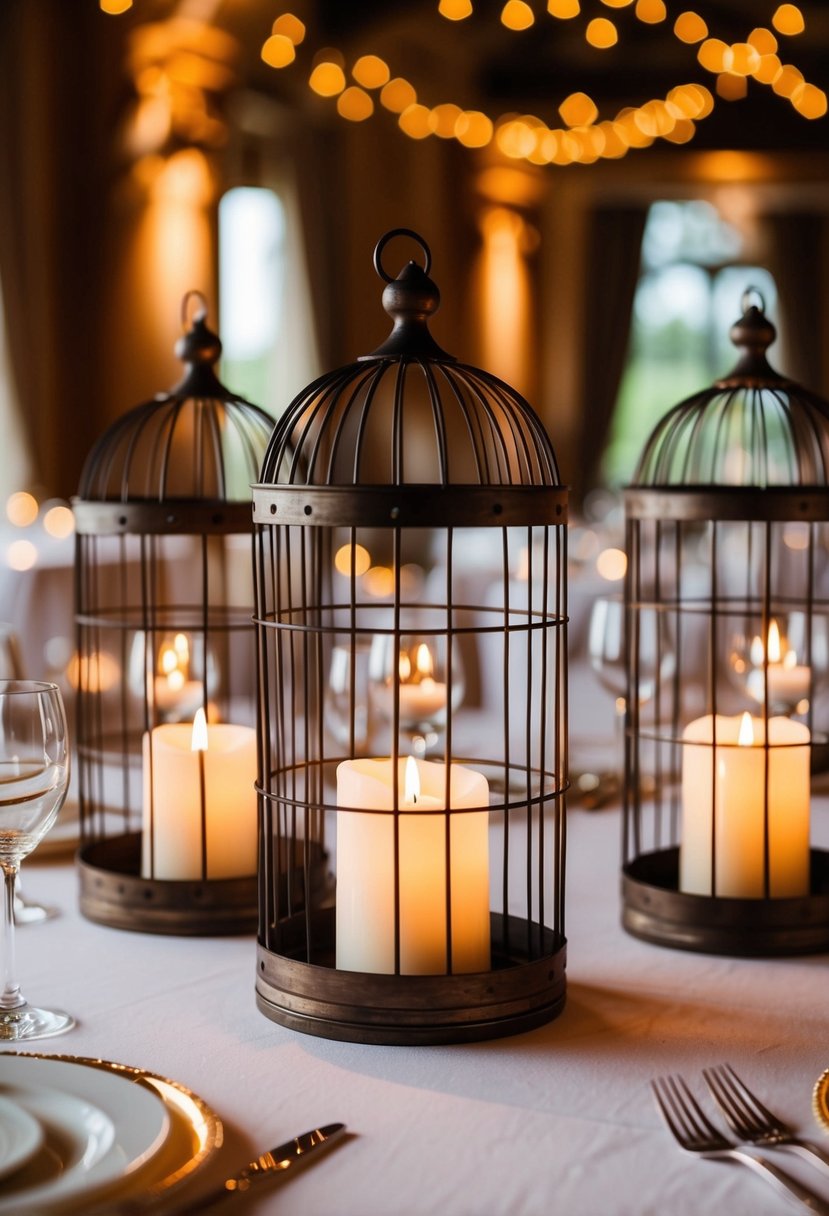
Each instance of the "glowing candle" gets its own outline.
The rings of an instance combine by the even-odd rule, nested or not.
[[[338,808],[359,808],[360,814],[341,809],[337,813],[337,929],[336,962],[339,969],[392,974],[395,969],[395,831],[393,765],[392,759],[355,759],[339,764],[337,772]],[[400,932],[400,972],[406,974],[443,974],[447,973],[446,766],[409,757],[398,761],[399,817],[398,865]],[[490,970],[488,811],[449,815],[452,967],[454,973]],[[483,775],[456,763],[450,766],[450,808],[488,808],[489,786]]]
[[[433,658],[426,643],[420,643],[415,650],[414,669],[409,657],[405,652],[401,653],[399,661],[399,701],[401,722],[417,724],[433,722],[437,716],[445,712],[447,697],[446,684],[433,679]]]
[[[751,642],[750,657],[753,669],[747,678],[747,688],[753,698],[763,703],[766,674],[768,681],[768,698],[771,706],[778,707],[796,706],[801,699],[808,697],[811,671],[809,667],[797,664],[797,653],[781,637],[777,621],[773,618],[769,624],[767,648],[765,652],[761,637],[755,637]]]
[[[163,724],[143,737],[143,807],[142,876],[170,880],[198,879],[202,877],[203,845],[206,852],[206,877],[211,879],[247,876],[256,873],[257,849],[257,812],[254,785],[256,773],[256,734],[252,728],[229,724],[207,724],[203,709],[197,711],[192,726],[188,723]]]
[[[745,714],[734,717],[707,715],[688,724],[683,735],[682,784],[682,828],[680,852],[680,890],[691,893],[739,898],[764,898],[765,821],[767,817],[771,898],[805,896],[810,887],[809,818],[810,780],[810,736],[807,727],[782,716],[769,719],[769,746],[766,752],[764,720]],[[716,762],[716,790],[712,788]]]

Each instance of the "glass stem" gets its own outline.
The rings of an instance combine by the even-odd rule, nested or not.
[[[0,1010],[15,1009],[27,1004],[16,981],[14,904],[15,886],[18,869],[18,865],[6,861],[1,863],[4,877],[2,932],[2,973],[3,987],[0,996]]]

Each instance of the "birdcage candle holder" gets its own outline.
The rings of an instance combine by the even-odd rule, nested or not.
[[[256,991],[259,1008],[278,1023],[307,1033],[369,1043],[436,1043],[497,1037],[527,1029],[556,1017],[565,1001],[564,862],[566,768],[566,493],[547,434],[526,401],[496,377],[458,362],[439,348],[427,325],[439,302],[426,242],[406,229],[389,232],[375,249],[375,269],[386,282],[382,303],[395,322],[390,336],[374,353],[322,377],[297,396],[279,421],[254,492],[261,798],[260,918]],[[392,280],[383,266],[383,251],[392,237],[414,239],[422,254]],[[313,882],[320,855],[328,859],[330,883]]]
[[[665,946],[734,956],[805,954],[829,949],[829,853],[813,841],[810,776],[829,762],[829,568],[829,403],[776,373],[765,354],[775,335],[760,294],[751,289],[743,297],[744,314],[730,332],[741,354],[733,373],[669,411],[646,443],[632,486],[625,493],[628,565],[626,584],[627,685],[622,923],[633,935]]]
[[[88,919],[120,928],[159,933],[190,934],[253,931],[257,918],[256,867],[257,844],[255,667],[250,494],[274,423],[266,412],[229,392],[213,371],[222,346],[206,322],[206,307],[200,293],[188,293],[182,305],[183,335],[175,350],[186,366],[182,381],[173,389],[130,411],[107,430],[88,455],[74,507],[76,526],[77,721],[80,817],[80,908]]]

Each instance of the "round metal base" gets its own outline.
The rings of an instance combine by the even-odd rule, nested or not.
[[[171,881],[140,878],[141,834],[134,832],[81,846],[78,856],[80,879],[80,910],[89,920],[116,928],[151,933],[188,936],[241,934],[255,931],[258,918],[257,879],[255,875],[241,878]]]
[[[527,942],[528,926],[523,920],[492,915],[493,970],[484,973],[449,975],[388,975],[336,970],[333,951],[334,909],[327,909],[314,929],[322,931],[327,943],[317,962],[309,963],[276,954],[260,945],[258,949],[256,995],[258,1008],[271,1019],[294,1030],[337,1040],[384,1045],[419,1045],[470,1042],[508,1036],[531,1030],[554,1019],[563,1009],[566,996],[566,941],[544,930],[543,956],[529,961],[519,945]]]
[[[679,892],[679,849],[673,848],[642,855],[622,868],[622,925],[629,933],[650,943],[698,952],[739,957],[766,957],[829,952],[829,853],[822,850],[811,850],[811,894],[800,898],[766,899],[743,899],[701,896]]]

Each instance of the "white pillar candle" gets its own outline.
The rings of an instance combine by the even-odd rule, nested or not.
[[[690,723],[683,732],[682,775],[682,819],[680,853],[680,890],[695,894],[739,898],[764,898],[764,878],[766,759],[764,719],[745,715],[732,717],[707,715]],[[810,786],[810,736],[807,727],[782,716],[769,719],[768,778],[768,837],[771,898],[807,896],[810,887],[809,816]],[[712,872],[715,855],[715,889],[712,889]],[[716,763],[716,790],[712,789]]]
[[[202,792],[203,788],[206,834],[207,879],[253,876],[257,865],[256,732],[245,726],[226,724],[205,724],[203,710],[199,710],[194,723],[162,724],[143,736],[143,804],[142,877],[169,880],[202,879]]]
[[[339,764],[337,772],[337,808],[360,808],[360,813],[337,810],[336,964],[338,969],[392,974],[395,969],[395,861],[393,763],[392,759],[356,759]],[[411,758],[398,760],[399,810],[399,839],[400,972],[404,974],[447,974],[446,907],[446,766]],[[456,974],[490,970],[488,812],[450,814],[452,969]],[[488,783],[483,775],[458,764],[450,765],[450,807],[454,810],[472,807],[489,807]],[[421,793],[406,789],[406,767],[412,775],[412,765]]]

